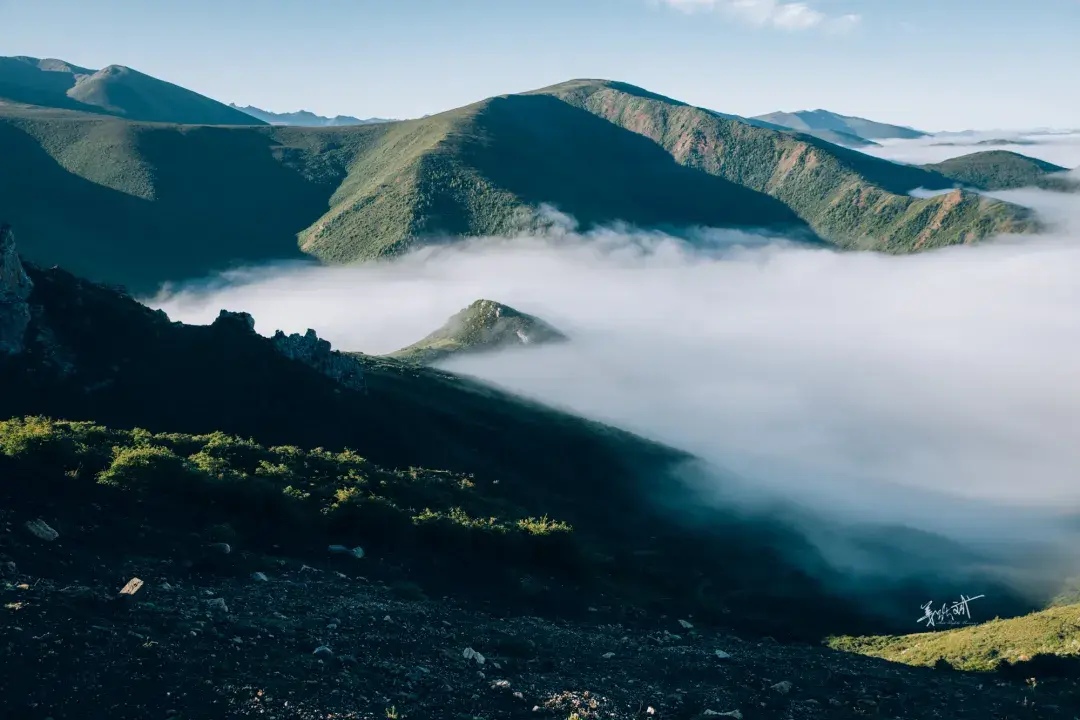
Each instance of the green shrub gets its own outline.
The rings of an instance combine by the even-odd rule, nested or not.
[[[408,546],[471,553],[529,563],[562,562],[576,541],[569,525],[544,515],[535,518],[495,494],[498,484],[478,484],[472,476],[414,467],[402,470],[384,469],[348,450],[336,454],[319,448],[309,451],[290,446],[268,448],[220,432],[202,435],[154,434],[145,430],[111,430],[97,425],[31,417],[0,422],[0,452],[69,474],[75,483],[80,477],[95,478],[98,484],[126,490],[140,503],[165,504],[171,510],[178,503],[212,513],[215,538],[272,531],[276,537],[330,533],[336,542],[358,542],[402,548]]]
[[[107,469],[98,474],[98,483],[143,492],[153,491],[170,494],[178,493],[186,495],[196,493],[205,487],[208,477],[191,463],[166,448],[158,446],[115,447],[113,462]]]
[[[0,422],[0,453],[41,466],[58,468],[66,472],[75,471],[87,465],[93,465],[95,471],[108,463],[110,458],[109,443],[117,434],[90,423],[69,423],[56,421],[45,417],[29,417]]]

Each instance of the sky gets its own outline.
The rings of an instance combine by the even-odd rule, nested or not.
[[[188,0],[182,3],[135,0],[0,0],[1,54],[59,58],[89,68],[123,64],[228,103],[250,104],[279,112],[307,109],[322,114],[409,118],[442,111],[494,95],[531,89],[582,76],[621,80],[703,107],[741,115],[821,107],[932,131],[980,128],[1080,127],[1080,98],[1072,75],[1080,63],[1080,0],[804,0],[338,0]]]

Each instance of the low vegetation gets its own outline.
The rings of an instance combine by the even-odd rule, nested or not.
[[[940,631],[896,636],[840,637],[830,639],[829,644],[832,648],[886,659],[907,664],[933,666],[943,661],[956,669],[972,671],[1006,670],[1012,665],[1030,663],[1049,665],[1045,656],[1080,660],[1080,605],[1066,605],[1011,619],[996,619],[981,624]]]
[[[221,433],[199,435],[111,429],[89,422],[64,422],[38,416],[0,422],[0,452],[36,467],[66,474],[75,482],[92,482],[134,494],[143,502],[188,508],[192,512],[224,507],[232,523],[239,527],[275,526],[286,535],[323,527],[352,542],[385,542],[386,537],[418,534],[433,542],[446,542],[455,535],[464,535],[475,547],[484,547],[484,536],[497,536],[502,544],[558,543],[572,534],[570,525],[547,517],[533,517],[504,500],[484,493],[468,475],[422,469],[387,470],[350,451],[302,450],[292,446],[270,447]]]

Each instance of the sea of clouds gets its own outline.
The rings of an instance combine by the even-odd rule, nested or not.
[[[1000,130],[936,134],[916,140],[891,140],[880,141],[881,147],[866,148],[862,152],[886,159],[911,164],[924,164],[941,162],[951,158],[979,151],[1000,150],[1015,152],[1056,164],[1067,169],[1080,168],[1080,131],[1030,131]]]
[[[316,331],[340,349],[382,354],[413,343],[477,298],[489,298],[539,316],[571,336],[571,343],[451,359],[444,366],[582,415],[635,431],[694,453],[718,470],[716,478],[739,478],[739,497],[780,498],[842,519],[901,524],[966,539],[1011,541],[1070,537],[1080,501],[1080,196],[1025,189],[995,195],[1034,207],[1058,229],[1049,236],[1014,238],[902,257],[827,250],[760,235],[705,229],[683,239],[621,226],[579,233],[568,218],[551,234],[511,239],[477,239],[420,251],[395,261],[350,267],[287,266],[239,270],[211,283],[170,290],[147,302],[183,322],[210,323],[221,308],[252,312],[259,333]],[[1080,135],[1038,136],[1038,154],[1053,162],[1080,164]],[[876,150],[911,162],[971,151],[923,140]],[[734,502],[731,487],[705,473],[694,475],[703,503]]]

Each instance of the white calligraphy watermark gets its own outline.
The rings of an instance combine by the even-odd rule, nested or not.
[[[970,597],[961,594],[960,600],[951,602],[943,602],[940,608],[934,609],[932,600],[920,606],[924,614],[916,621],[920,623],[925,621],[927,627],[964,625],[971,624],[971,617],[969,605],[972,601],[985,597],[985,595]]]

